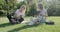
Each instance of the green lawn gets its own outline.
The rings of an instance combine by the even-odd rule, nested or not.
[[[60,17],[50,17],[46,18],[49,20],[53,20],[55,23],[55,25],[48,25],[44,24],[40,25],[36,26],[38,25],[30,26],[28,26],[23,24],[19,24],[11,25],[8,23],[8,19],[5,17],[0,17],[0,32],[60,32]],[[29,17],[27,17],[26,16],[25,21],[29,21]]]

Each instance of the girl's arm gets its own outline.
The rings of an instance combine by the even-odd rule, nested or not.
[[[13,19],[10,19],[15,23],[17,22]]]
[[[46,11],[45,16],[48,16],[47,12]]]
[[[44,14],[39,14],[42,16],[46,16],[47,18],[48,14],[46,13]]]

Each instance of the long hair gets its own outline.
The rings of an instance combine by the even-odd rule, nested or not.
[[[44,9],[44,8],[43,4],[39,3],[38,4],[38,10],[37,8],[38,12],[40,9]]]
[[[20,7],[20,11],[23,7],[23,11],[21,12],[25,12],[26,11],[26,7],[27,6],[23,5]]]

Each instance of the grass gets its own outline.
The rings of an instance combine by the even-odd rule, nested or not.
[[[49,17],[46,19],[51,20],[52,20],[56,23],[53,25],[48,25],[44,24],[40,25],[36,25],[30,26],[22,24],[18,24],[12,25],[8,23],[8,19],[5,17],[0,17],[0,32],[60,32],[60,17],[54,16],[56,17]],[[25,21],[29,21],[29,18],[31,17],[25,17]]]

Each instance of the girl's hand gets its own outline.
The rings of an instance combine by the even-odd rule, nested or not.
[[[44,14],[39,14],[42,16],[47,16]]]
[[[41,14],[40,14],[41,16],[43,15]]]

